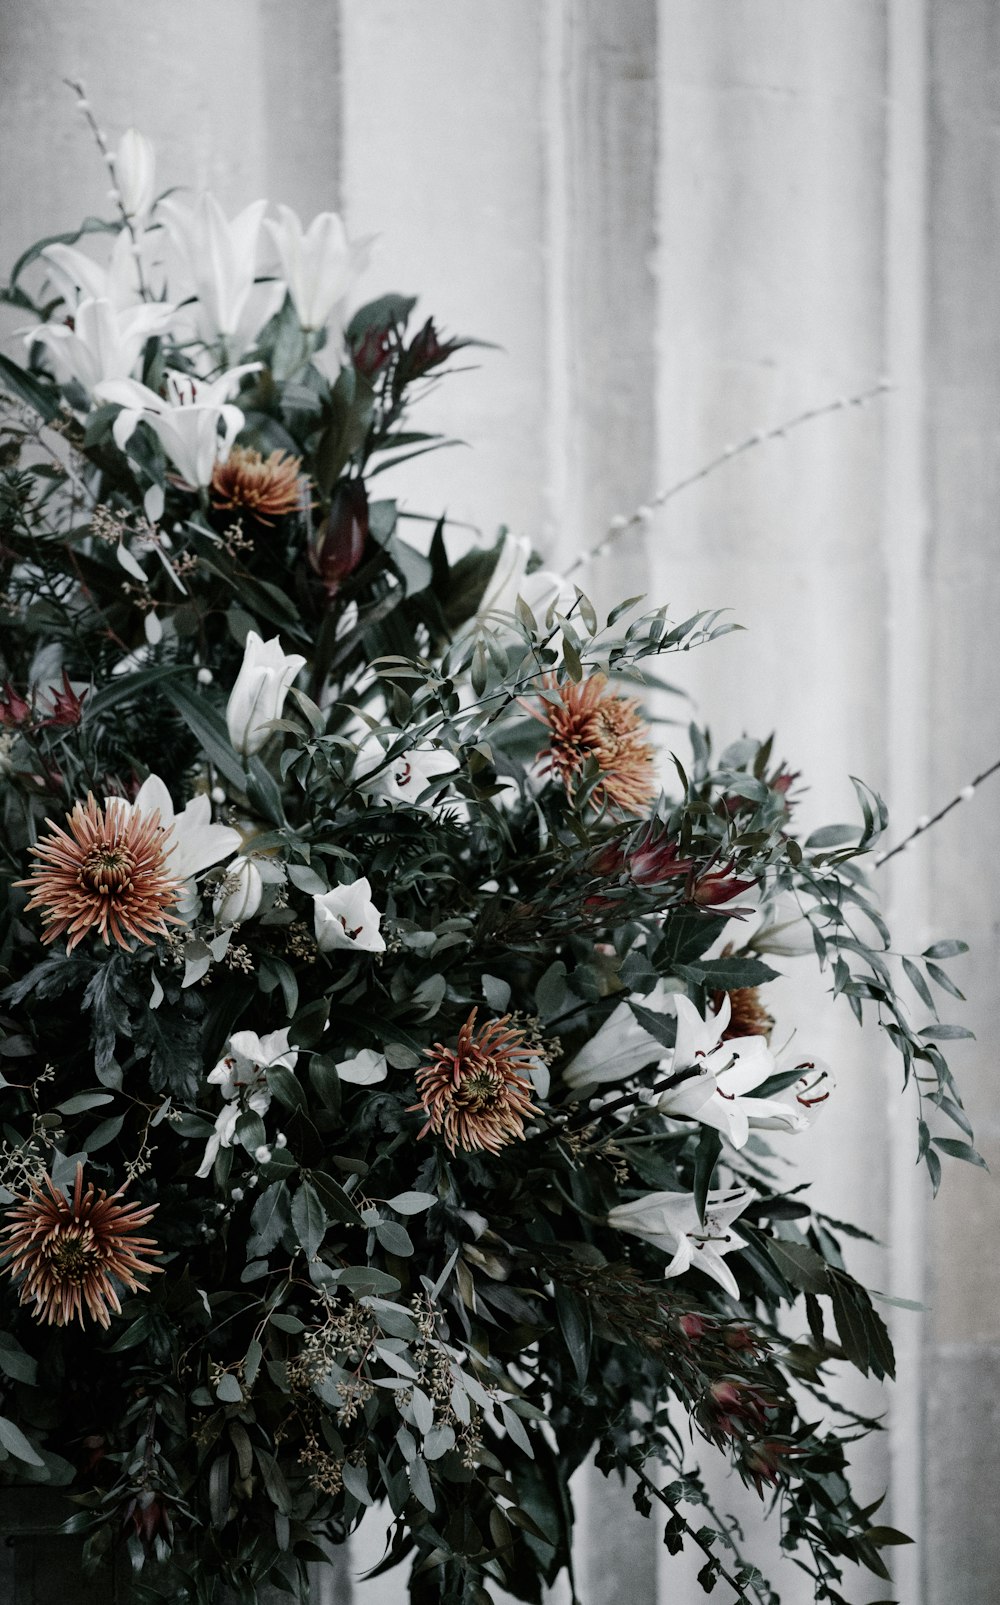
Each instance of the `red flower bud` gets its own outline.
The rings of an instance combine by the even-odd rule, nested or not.
[[[9,727],[18,727],[31,724],[33,717],[31,704],[18,694],[8,680],[0,697],[0,724]]]
[[[700,1340],[710,1328],[710,1323],[703,1317],[694,1313],[686,1313],[679,1318],[679,1324],[685,1336],[692,1341]]]
[[[51,713],[41,721],[41,725],[74,726],[79,724],[82,716],[82,705],[87,691],[78,696],[73,690],[65,670],[63,670],[63,689],[52,689],[49,694],[52,701]]]
[[[362,559],[369,529],[368,500],[363,480],[340,481],[334,489],[330,512],[311,537],[309,549],[310,563],[324,585],[328,599],[332,601],[344,582],[358,567]]]

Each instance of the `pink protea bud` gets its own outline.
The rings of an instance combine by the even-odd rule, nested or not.
[[[45,726],[56,726],[65,727],[78,725],[81,721],[83,704],[86,695],[86,691],[79,695],[72,689],[67,673],[63,670],[63,688],[52,688],[49,693],[51,700],[51,711],[40,723]]]
[[[8,727],[22,727],[30,724],[33,719],[33,712],[30,703],[17,693],[8,680],[0,696],[0,725]]]

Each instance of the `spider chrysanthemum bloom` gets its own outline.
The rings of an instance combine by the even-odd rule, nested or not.
[[[84,1190],[82,1165],[78,1163],[72,1199],[56,1188],[48,1174],[8,1214],[8,1221],[0,1235],[0,1252],[8,1262],[3,1269],[21,1281],[20,1302],[34,1305],[33,1315],[39,1322],[64,1326],[76,1318],[84,1327],[86,1314],[107,1329],[112,1313],[122,1313],[115,1280],[130,1291],[147,1291],[137,1277],[161,1271],[149,1258],[161,1252],[153,1239],[136,1235],[149,1221],[158,1205],[120,1204],[123,1188],[109,1197],[89,1182]]]
[[[540,1112],[531,1104],[532,1086],[527,1073],[538,1054],[525,1045],[525,1033],[510,1024],[510,1015],[487,1022],[476,1031],[476,1008],[460,1028],[456,1047],[450,1048],[438,1043],[425,1051],[433,1062],[418,1071],[416,1079],[421,1101],[414,1109],[423,1108],[429,1118],[418,1136],[431,1131],[443,1136],[449,1150],[497,1152],[514,1139],[523,1139],[524,1120]]]
[[[760,1035],[769,1039],[774,1026],[774,1020],[761,1000],[757,987],[734,988],[729,993],[731,1012],[729,1023],[722,1034],[721,1041]],[[717,1011],[726,993],[721,992],[715,995],[713,1002]]]
[[[301,459],[280,450],[274,451],[265,459],[258,450],[234,446],[225,462],[217,462],[213,471],[211,486],[212,505],[218,510],[247,513],[263,524],[272,524],[276,519],[295,512],[300,504],[300,481]]]
[[[547,688],[558,692],[559,702],[546,701],[539,715],[550,731],[549,745],[540,755],[547,767],[556,772],[570,796],[589,759],[595,761],[601,775],[591,795],[596,806],[611,804],[627,812],[640,813],[656,795],[655,752],[648,738],[648,727],[639,714],[637,701],[609,690],[606,675],[597,672],[579,683],[546,681]]]
[[[143,813],[120,799],[110,799],[100,806],[91,794],[67,816],[68,833],[47,820],[51,834],[39,839],[33,851],[32,875],[17,884],[32,891],[26,910],[41,910],[45,929],[41,939],[48,944],[66,932],[69,952],[92,930],[99,932],[106,946],[112,941],[125,948],[132,937],[149,946],[154,935],[166,933],[167,925],[184,923],[171,911],[180,898],[181,881],[166,868],[169,833],[161,825],[158,811]]]

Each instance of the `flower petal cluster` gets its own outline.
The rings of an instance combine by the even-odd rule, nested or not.
[[[280,258],[281,271],[300,326],[307,331],[318,331],[326,327],[337,309],[342,307],[349,290],[367,258],[367,243],[351,244],[340,216],[332,212],[319,213],[305,231],[296,212],[286,205],[278,205],[278,222],[269,219],[264,222]]]
[[[208,1082],[220,1087],[225,1102],[216,1119],[215,1130],[208,1140],[203,1160],[196,1173],[199,1178],[208,1177],[221,1147],[230,1148],[236,1139],[236,1129],[240,1114],[247,1110],[262,1115],[270,1108],[271,1093],[267,1080],[266,1070],[279,1067],[294,1071],[299,1052],[289,1045],[288,1027],[261,1036],[250,1030],[235,1032],[230,1039],[227,1053],[209,1074]]]
[[[227,729],[234,749],[244,757],[251,756],[263,748],[270,734],[272,722],[280,718],[288,691],[306,661],[302,655],[284,653],[278,636],[265,641],[251,629],[246,636],[243,661],[227,705]]]
[[[728,1229],[754,1199],[750,1190],[737,1188],[708,1194],[704,1222],[700,1221],[694,1195],[664,1191],[652,1192],[630,1202],[614,1206],[608,1213],[608,1224],[614,1228],[643,1238],[670,1257],[664,1271],[666,1277],[677,1277],[692,1268],[701,1269],[734,1298],[739,1298],[739,1286],[723,1257],[744,1247],[743,1240]]]
[[[212,801],[206,793],[199,793],[188,802],[180,813],[176,813],[167,785],[157,774],[151,774],[141,785],[130,807],[140,816],[155,812],[168,835],[163,843],[168,869],[183,882],[188,882],[206,869],[231,856],[242,844],[241,833],[232,827],[212,822]]]
[[[382,915],[372,900],[369,880],[363,877],[352,883],[336,885],[325,893],[313,896],[315,940],[321,952],[348,950],[376,953],[385,952],[386,945],[380,930]]]
[[[432,784],[455,772],[458,763],[451,754],[440,749],[406,750],[387,762],[381,748],[360,753],[355,765],[355,777],[359,788],[372,800],[418,807],[431,807],[437,794],[418,802]]]
[[[243,411],[229,400],[243,375],[256,370],[257,364],[244,364],[226,372],[209,382],[171,371],[166,378],[166,398],[133,379],[119,379],[101,383],[94,389],[98,399],[122,407],[112,427],[115,442],[123,452],[140,421],[146,423],[157,437],[165,453],[188,485],[195,489],[209,486],[217,463],[227,459],[232,443],[245,422]]]
[[[173,910],[180,899],[182,878],[168,861],[171,845],[157,809],[147,812],[115,797],[100,806],[92,794],[67,816],[68,832],[47,821],[51,833],[40,838],[34,849],[32,875],[16,884],[32,891],[26,911],[41,910],[45,928],[41,939],[47,944],[66,934],[69,953],[92,931],[99,933],[104,943],[129,948],[133,939],[146,945],[181,921]]]
[[[116,1282],[133,1292],[146,1291],[138,1278],[162,1271],[150,1261],[161,1252],[153,1239],[136,1234],[149,1223],[158,1205],[120,1204],[124,1188],[110,1195],[89,1181],[84,1191],[82,1163],[77,1165],[72,1199],[56,1187],[48,1174],[11,1208],[0,1238],[0,1253],[8,1262],[3,1269],[20,1280],[20,1303],[34,1306],[32,1313],[38,1322],[65,1327],[75,1319],[84,1328],[86,1314],[104,1328],[109,1328],[112,1314],[122,1313]]]
[[[424,1110],[428,1117],[418,1136],[432,1132],[443,1136],[449,1150],[497,1152],[514,1139],[523,1140],[525,1119],[540,1113],[531,1102],[533,1090],[528,1074],[537,1056],[525,1043],[525,1033],[512,1025],[509,1014],[476,1028],[477,1009],[473,1009],[460,1029],[454,1049],[439,1043],[425,1051],[432,1063],[418,1071],[416,1079],[421,1102],[412,1108]]]
[[[174,198],[163,201],[158,210],[170,239],[180,255],[197,302],[195,315],[198,338],[208,346],[222,345],[227,357],[241,355],[251,348],[260,330],[279,308],[284,295],[284,284],[279,281],[257,283],[258,242],[267,200],[255,201],[231,219],[227,219],[216,197],[205,192],[191,207]]]
[[[79,300],[71,323],[44,323],[30,330],[25,338],[30,342],[39,341],[48,348],[60,383],[75,381],[86,391],[100,399],[101,386],[109,382],[129,382],[146,342],[154,335],[162,334],[170,327],[175,308],[161,303],[143,303],[119,308],[106,296]]]
[[[548,689],[557,693],[557,700],[546,700],[537,716],[549,727],[549,744],[539,756],[545,768],[555,771],[571,797],[589,761],[596,764],[600,777],[591,795],[596,806],[612,805],[626,812],[640,813],[656,796],[655,755],[647,727],[637,711],[637,700],[610,692],[606,675],[594,672],[579,683],[569,680],[557,684],[549,678]]]
[[[778,1071],[764,1035],[757,1033],[737,1038],[725,1037],[732,1007],[727,993],[718,1013],[701,1016],[691,1001],[681,994],[676,998],[677,1038],[669,1066],[672,1075],[691,1069],[694,1073],[658,1097],[658,1111],[670,1116],[691,1119],[720,1131],[737,1149],[746,1145],[752,1127],[800,1132],[808,1128],[833,1085],[831,1072],[812,1061],[804,1062],[793,1104],[779,1099],[750,1097],[751,1093]]]
[[[271,525],[278,519],[296,512],[302,500],[300,475],[301,459],[281,450],[274,451],[266,458],[251,448],[233,447],[225,461],[217,460],[211,475],[211,504],[218,510],[247,514],[263,525]]]

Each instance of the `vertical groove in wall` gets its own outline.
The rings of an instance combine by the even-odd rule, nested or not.
[[[546,557],[558,567],[565,567],[576,554],[574,486],[576,465],[573,448],[572,396],[575,378],[569,316],[570,259],[569,255],[570,217],[573,203],[569,118],[569,83],[573,12],[568,0],[544,0],[543,41],[544,238],[546,317],[546,392],[547,476],[545,491],[546,520],[542,536]]]
[[[888,602],[886,728],[894,840],[926,806],[929,781],[927,707],[927,628],[929,608],[926,580],[928,525],[925,458],[926,216],[926,53],[924,0],[888,0],[886,207],[886,367],[895,388],[886,402],[884,551]],[[891,1523],[918,1539],[912,1548],[893,1552],[894,1592],[913,1605],[924,1600],[924,1433],[923,1317],[902,1310],[892,1322],[899,1380],[892,1392],[890,1420]],[[915,1166],[914,1096],[899,1097],[897,1054],[887,1052],[891,1178],[890,1191],[890,1293],[922,1301],[927,1190],[924,1168]],[[893,861],[889,889],[892,927],[907,950],[924,947],[927,921],[926,856],[909,854]]]

